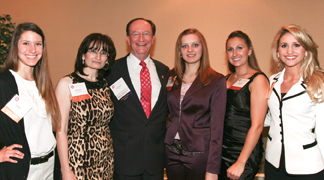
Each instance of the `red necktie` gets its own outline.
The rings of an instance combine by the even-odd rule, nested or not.
[[[144,110],[147,117],[148,118],[149,118],[151,111],[151,89],[152,89],[151,85],[150,74],[148,68],[146,67],[146,63],[143,61],[141,61],[140,64],[142,67],[142,68],[140,72],[141,90],[141,95],[140,99]]]

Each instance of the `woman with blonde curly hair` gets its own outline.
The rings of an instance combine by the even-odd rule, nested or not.
[[[318,59],[317,46],[308,32],[300,26],[291,24],[292,25],[283,26],[275,36],[272,46],[272,54],[274,62],[277,66],[279,73],[275,74],[270,77],[270,83],[271,87],[268,96],[269,113],[266,121],[270,120],[270,128],[267,141],[265,173],[267,179],[292,179],[296,180],[303,179],[309,179],[314,180],[319,179],[323,179],[324,175],[324,130],[324,112],[323,93],[324,89],[323,82],[324,78],[322,69],[320,68]]]

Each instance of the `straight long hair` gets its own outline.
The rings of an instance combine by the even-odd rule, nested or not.
[[[18,25],[14,30],[9,53],[8,57],[4,65],[5,71],[10,69],[17,72],[19,59],[18,56],[18,42],[22,34],[27,31],[31,31],[38,34],[42,37],[43,51],[42,57],[38,62],[33,69],[33,76],[35,80],[37,88],[40,94],[45,101],[46,109],[47,113],[51,115],[52,123],[53,130],[56,131],[60,126],[60,112],[57,100],[54,91],[48,68],[48,59],[47,54],[45,37],[42,30],[35,24],[27,22]]]
[[[243,39],[248,48],[248,49],[252,48],[252,52],[250,56],[248,58],[248,63],[251,68],[258,71],[261,71],[257,62],[256,56],[255,55],[253,46],[251,41],[248,35],[243,32],[238,30],[239,31],[235,31],[230,34],[227,39],[226,42],[225,46],[227,46],[228,41],[233,38],[237,37]],[[228,59],[228,65],[229,69],[233,74],[235,71],[235,66],[232,65]]]
[[[216,73],[216,71],[211,68],[209,58],[208,50],[206,41],[204,37],[198,30],[193,28],[191,28],[184,30],[178,37],[176,42],[175,53],[175,58],[174,73],[172,76],[173,81],[176,85],[180,85],[183,81],[183,75],[185,72],[185,61],[181,56],[182,37],[189,34],[193,34],[197,35],[202,45],[202,55],[200,61],[200,66],[198,70],[198,74],[200,75],[200,80],[202,84],[207,85],[209,84]]]

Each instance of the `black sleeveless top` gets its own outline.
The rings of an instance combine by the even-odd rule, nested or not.
[[[246,138],[248,132],[251,126],[250,107],[250,96],[249,85],[254,79],[257,75],[261,74],[267,77],[263,72],[257,72],[249,78],[250,81],[245,84],[240,90],[227,89],[227,99],[225,119],[224,125],[224,129],[222,155],[222,174],[224,173],[226,176],[226,170],[232,165],[236,162],[243,148]],[[245,167],[245,171],[247,170],[254,174],[258,172],[260,162],[264,151],[262,145],[263,145],[262,140],[260,135],[259,140],[246,163]]]

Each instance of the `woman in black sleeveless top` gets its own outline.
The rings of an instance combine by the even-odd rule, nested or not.
[[[265,117],[267,110],[267,106],[266,95],[269,89],[269,85],[268,80],[265,74],[261,72],[258,66],[250,39],[246,34],[240,31],[234,31],[229,36],[226,43],[226,50],[229,68],[231,72],[227,77],[227,101],[224,128],[222,155],[222,165],[220,179],[230,179],[253,180],[258,171],[263,151],[261,138],[261,134]]]

